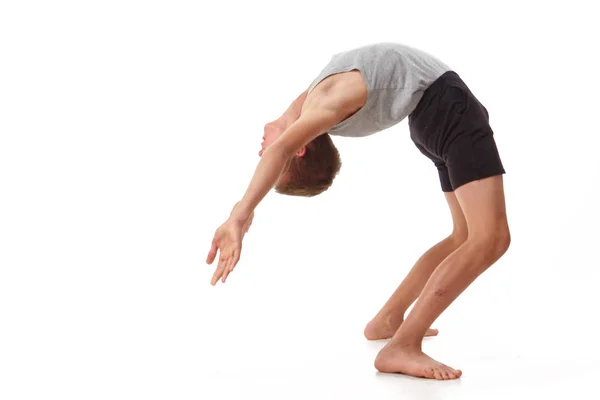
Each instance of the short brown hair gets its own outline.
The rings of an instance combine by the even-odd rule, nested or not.
[[[275,189],[277,193],[286,195],[312,197],[317,195],[325,191],[331,186],[334,179],[341,167],[341,160],[340,155],[329,134],[325,133],[315,139],[307,145],[305,153],[302,157],[294,156],[290,164],[285,181],[281,184],[276,185]]]

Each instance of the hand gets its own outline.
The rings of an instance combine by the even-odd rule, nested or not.
[[[254,211],[245,219],[238,218],[235,212],[236,208],[235,206],[230,218],[216,230],[212,243],[212,245],[206,260],[207,264],[212,264],[219,249],[219,262],[211,281],[211,285],[215,285],[220,278],[224,284],[229,275],[233,270],[239,260],[241,252],[243,238],[248,231],[253,221]]]

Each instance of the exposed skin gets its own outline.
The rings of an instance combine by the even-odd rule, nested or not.
[[[375,359],[375,367],[382,372],[396,372],[428,378],[441,379],[456,379],[462,375],[461,371],[447,366],[434,360],[422,352],[421,345],[426,330],[453,301],[481,274],[501,257],[508,249],[510,242],[510,235],[506,213],[502,174],[466,184],[455,190],[456,197],[464,213],[467,224],[468,235],[466,240],[437,266],[427,282],[409,315]]]
[[[375,361],[375,368],[381,372],[406,374],[418,377],[443,380],[460,378],[462,372],[439,362],[424,354],[421,348],[423,337],[437,335],[437,330],[429,328],[438,317],[476,278],[499,259],[509,248],[510,236],[506,213],[502,174],[463,185],[451,193],[445,193],[452,214],[453,226],[452,233],[423,254],[403,281],[379,312],[366,327],[364,333],[367,339],[391,339],[380,352]],[[216,230],[206,262],[211,265],[219,252],[219,261],[211,281],[213,287],[220,280],[224,283],[239,261],[243,238],[252,223],[255,208],[280,179],[286,179],[285,173],[292,157],[303,157],[308,143],[357,111],[366,103],[368,91],[359,71],[351,71],[330,76],[319,83],[309,94],[307,90],[297,97],[281,117],[265,126],[258,165],[244,196],[233,208],[229,218]],[[414,307],[405,319],[405,312],[416,299]]]
[[[260,160],[244,196],[234,207],[228,219],[216,230],[207,259],[207,264],[212,264],[219,251],[219,261],[211,282],[213,286],[220,280],[224,283],[239,261],[244,233],[243,227],[247,225],[257,206],[283,175],[293,156],[301,157],[305,152],[305,147],[308,143],[357,111],[364,105],[367,99],[367,87],[359,72],[352,71],[347,73],[334,75],[324,80],[304,97],[297,119],[290,123],[302,100],[303,94],[299,98],[297,104],[293,104],[289,113],[283,117],[281,123],[289,124],[278,137],[265,137]]]
[[[445,193],[452,217],[453,225],[452,233],[431,248],[420,257],[412,269],[380,311],[366,327],[364,333],[366,338],[370,340],[388,339],[392,337],[404,320],[405,313],[420,294],[432,273],[446,257],[457,249],[467,240],[468,234],[467,222],[454,192]],[[438,334],[438,329],[428,329],[425,336],[434,336]]]

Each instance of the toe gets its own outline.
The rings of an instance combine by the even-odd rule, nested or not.
[[[429,328],[426,332],[425,336],[429,337],[432,336],[437,336],[439,332],[437,329],[433,329]]]
[[[450,370],[446,369],[442,372],[443,379],[446,380],[452,379],[452,372]]]
[[[459,370],[451,369],[450,368],[450,373],[451,379],[458,379],[456,378],[460,377],[461,373]]]
[[[435,379],[440,380],[444,380],[443,371],[439,369],[435,369],[434,374]]]
[[[428,367],[430,368],[425,368],[423,371],[423,377],[427,378],[431,378],[436,379],[435,375],[436,371],[434,368]]]
[[[376,336],[373,328],[373,324],[371,320],[366,326],[363,332],[364,335],[367,340],[373,340]]]

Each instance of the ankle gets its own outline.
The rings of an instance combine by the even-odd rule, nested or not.
[[[393,327],[398,327],[403,323],[404,319],[404,312],[398,312],[398,309],[393,311],[382,311],[379,316],[379,318],[382,322],[388,326]]]
[[[390,342],[394,347],[400,348],[408,350],[416,350],[421,351],[422,342],[424,338],[424,335],[416,334],[409,329],[409,330],[406,329],[407,327],[405,323],[402,324]]]
[[[422,349],[421,342],[410,341],[400,340],[396,340],[392,339],[389,343],[389,347],[397,351],[400,351],[408,353],[421,353]]]

